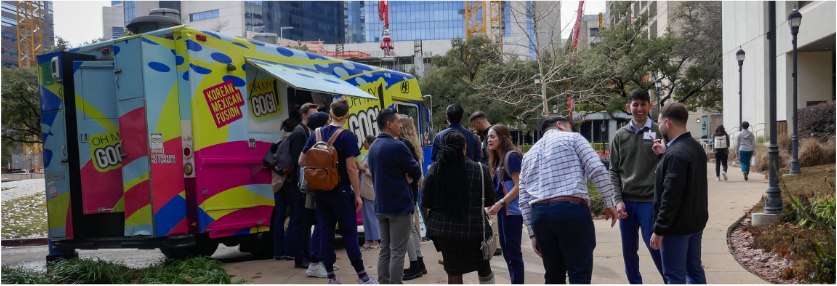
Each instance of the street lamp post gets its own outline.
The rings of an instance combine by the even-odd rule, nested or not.
[[[289,30],[294,28],[292,27],[280,27],[280,39],[284,39],[283,35],[283,31],[285,30]]]
[[[657,98],[657,102],[658,110],[659,110],[663,107],[659,104],[661,104],[660,94],[659,89],[660,89],[662,85],[661,78],[657,78],[656,80],[655,78],[655,85]]]
[[[788,20],[790,27],[792,36],[793,54],[793,118],[792,155],[791,165],[789,173],[793,175],[801,174],[798,157],[798,134],[797,105],[797,80],[798,76],[797,71],[797,36],[802,17],[801,12],[800,14],[796,8],[788,15]]]
[[[775,215],[780,214],[783,208],[781,193],[778,183],[778,178],[779,150],[777,142],[777,97],[776,44],[776,1],[767,1],[768,10],[767,14],[768,22],[768,55],[769,103],[769,129],[770,139],[768,155],[769,159],[769,185],[766,191],[766,200],[764,210],[764,214]]]
[[[739,127],[739,131],[741,131],[741,123],[743,122],[743,118],[742,105],[743,104],[742,97],[742,68],[745,57],[745,52],[740,48],[736,53],[736,57],[738,62],[739,70],[739,122],[738,120]]]

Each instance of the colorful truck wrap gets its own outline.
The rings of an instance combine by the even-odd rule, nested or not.
[[[414,118],[416,130],[426,130],[428,119],[416,78],[412,75],[254,41],[179,26],[38,56],[47,197],[49,238],[57,248],[144,247],[182,248],[206,242],[210,247],[220,241],[227,243],[254,241],[262,246],[270,229],[274,206],[270,172],[261,159],[271,144],[282,136],[281,124],[286,119],[298,116],[298,106],[305,102],[319,103],[322,111],[337,97],[349,98],[351,115],[345,127],[354,132],[360,148],[364,136],[378,134],[376,118],[382,107],[394,108]]]

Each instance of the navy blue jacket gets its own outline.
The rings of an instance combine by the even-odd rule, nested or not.
[[[436,162],[439,150],[441,147],[441,139],[443,135],[452,130],[458,131],[463,134],[466,140],[466,157],[475,162],[480,162],[482,155],[481,143],[475,134],[458,123],[452,123],[449,127],[439,132],[435,137],[433,142],[431,158],[432,162]]]
[[[413,211],[416,201],[412,196],[412,191],[406,179],[405,173],[415,180],[421,179],[421,168],[419,164],[413,157],[407,146],[387,133],[380,133],[369,149],[367,161],[374,181],[375,201],[375,215],[396,215],[403,214]]]

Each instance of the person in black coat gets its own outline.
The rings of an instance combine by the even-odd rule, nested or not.
[[[686,123],[688,119],[688,111],[682,103],[674,103],[663,107],[658,120],[660,132],[664,141],[656,140],[652,148],[657,155],[662,156],[655,172],[654,216],[653,232],[650,242],[652,248],[660,249],[664,276],[669,284],[706,284],[704,269],[701,263],[701,244],[703,231],[708,220],[707,158],[701,144],[694,139],[686,129]]]

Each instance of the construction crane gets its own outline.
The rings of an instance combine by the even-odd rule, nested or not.
[[[465,4],[466,36],[466,40],[477,35],[484,35],[488,37],[502,52],[503,26],[502,1],[467,1]]]
[[[46,7],[46,3],[42,1],[16,1],[17,23],[17,30],[19,67],[32,67],[37,65],[35,56],[44,51],[43,42],[43,38],[42,19],[43,11]]]
[[[580,32],[583,10],[584,1],[579,1],[579,7],[577,13],[577,19],[574,27],[572,45],[572,49],[574,52],[577,48],[578,41]]]
[[[385,56],[390,56],[390,51],[394,49],[391,42],[391,32],[389,29],[389,8],[388,1],[379,1],[379,19],[384,22],[384,26],[382,34],[382,39],[380,44],[380,48],[384,51]]]

